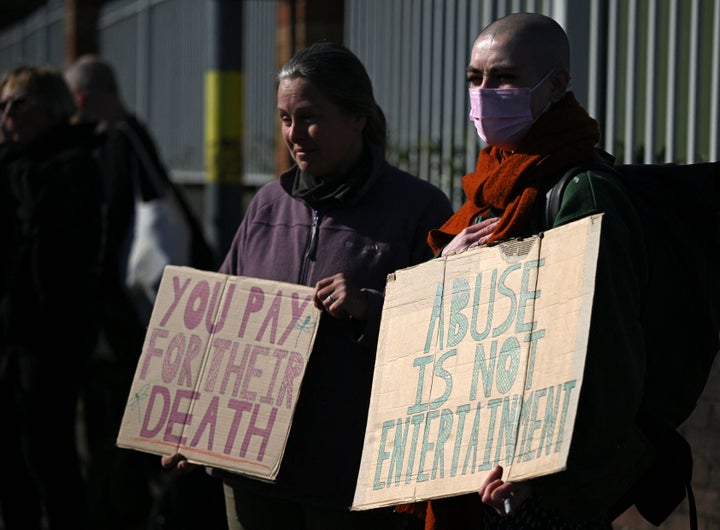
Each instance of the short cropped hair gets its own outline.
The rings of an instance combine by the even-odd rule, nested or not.
[[[94,54],[87,54],[78,58],[66,71],[65,76],[72,88],[81,90],[87,93],[104,93],[118,95],[118,86],[114,70],[110,64],[104,61]]]

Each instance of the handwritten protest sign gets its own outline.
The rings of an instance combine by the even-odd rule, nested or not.
[[[353,507],[357,510],[477,491],[493,466],[502,464],[506,481],[525,479],[564,469],[570,445],[585,361],[602,216],[594,216],[547,232],[543,235],[465,252],[395,272],[387,284],[363,456]]]
[[[313,288],[285,283],[231,276],[183,267],[167,266],[164,273],[129,396],[117,442],[118,446],[158,454],[182,453],[192,462],[228,469],[269,480],[276,477],[283,454],[302,380],[315,337],[320,313],[312,303]]]

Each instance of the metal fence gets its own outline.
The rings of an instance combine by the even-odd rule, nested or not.
[[[156,138],[160,152],[176,180],[202,182],[204,178],[204,111],[203,78],[206,67],[207,34],[203,29],[207,26],[205,2],[188,0],[121,0],[104,4],[99,17],[99,53],[115,67],[122,95],[128,107],[144,120]]]
[[[590,4],[582,1],[568,2],[550,1],[404,0],[346,0],[346,41],[365,63],[373,80],[378,101],[385,111],[389,125],[390,161],[440,186],[458,207],[463,199],[460,177],[474,168],[478,151],[482,145],[468,119],[469,107],[465,74],[471,46],[482,28],[497,18],[518,11],[539,12],[553,17],[567,29],[571,40],[588,22]],[[587,63],[582,52],[574,57],[573,71],[579,72],[573,86],[580,100],[584,99],[587,91],[586,75]],[[575,23],[568,29],[570,16]]]
[[[64,23],[64,0],[51,0],[44,6],[38,9],[24,20],[0,31],[0,72],[23,63],[46,64],[57,68],[62,68],[63,64],[65,48]]]
[[[600,61],[596,77],[597,94],[590,107],[605,107],[604,142],[606,148],[618,154],[624,162],[681,162],[714,161],[718,159],[718,130],[720,120],[720,0],[643,0],[610,0],[603,3],[607,11],[598,13],[598,21],[606,20],[607,31],[595,31],[591,40],[594,50],[606,50],[605,69]]]
[[[210,0],[115,0],[104,4],[98,17],[99,53],[114,66],[123,100],[131,111],[147,124],[155,137],[164,160],[176,181],[191,183],[205,182],[204,122],[205,114],[204,77],[209,66],[211,49],[214,43],[208,17]],[[277,0],[243,0],[244,27],[238,29],[238,46],[242,46],[245,69],[245,81],[243,117],[246,131],[244,138],[244,175],[249,184],[261,185],[275,176],[275,137],[276,125],[274,73],[276,69],[276,36]],[[53,0],[21,22],[0,32],[0,72],[20,63],[49,64],[59,69],[64,68],[65,37],[63,32],[64,0]]]
[[[176,180],[191,182],[204,182],[204,77],[210,63],[210,54],[214,45],[208,1],[188,0],[125,0],[108,3],[103,9],[100,19],[100,49],[102,54],[118,67],[120,81],[134,109],[147,120],[149,127],[157,136],[161,151]],[[274,177],[275,106],[274,102],[275,38],[277,0],[244,0],[243,27],[238,29],[238,44],[243,50],[245,93],[243,112],[245,128],[243,152],[244,175],[248,183],[259,185]]]
[[[603,130],[602,147],[615,154],[621,162],[680,162],[713,161],[719,158],[720,94],[720,0],[419,0],[345,0],[345,42],[366,64],[390,127],[389,157],[392,162],[442,187],[457,206],[463,198],[459,177],[473,168],[480,144],[467,118],[468,107],[464,73],[471,44],[482,27],[497,17],[517,11],[536,11],[555,17],[567,30],[572,46],[572,89]],[[209,0],[117,0],[104,4],[100,17],[100,52],[116,66],[122,92],[129,107],[148,123],[176,180],[204,182],[204,107],[203,80],[213,39],[208,13]],[[277,10],[280,0],[244,0],[243,26],[237,30],[244,61],[244,172],[247,181],[259,185],[274,177],[276,135],[275,91]],[[64,55],[63,0],[52,0],[25,20],[0,32],[0,70],[21,62],[44,62],[61,68]]]
[[[346,0],[346,41],[366,64],[374,82],[378,99],[388,116],[392,161],[445,189],[457,207],[463,198],[458,176],[473,169],[480,143],[467,117],[469,107],[464,74],[473,40],[482,28],[497,17],[520,11],[541,12],[558,20],[570,36],[572,55],[572,90],[600,124],[604,135],[600,146],[616,155],[621,162],[688,162],[717,160],[720,92],[720,0],[578,0],[570,1],[470,0]]]

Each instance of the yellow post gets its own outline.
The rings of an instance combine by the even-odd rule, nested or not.
[[[208,183],[231,183],[238,184],[242,183],[243,161],[242,141],[243,137],[243,73],[238,71],[208,71],[205,75],[205,160]]]

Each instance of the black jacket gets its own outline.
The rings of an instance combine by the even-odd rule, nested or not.
[[[61,125],[28,143],[8,143],[0,145],[0,242],[2,258],[0,262],[0,357],[11,348],[39,355],[53,355],[63,349],[77,353],[88,353],[95,344],[97,331],[98,278],[102,236],[101,184],[97,165],[93,155],[97,140],[92,127]]]

